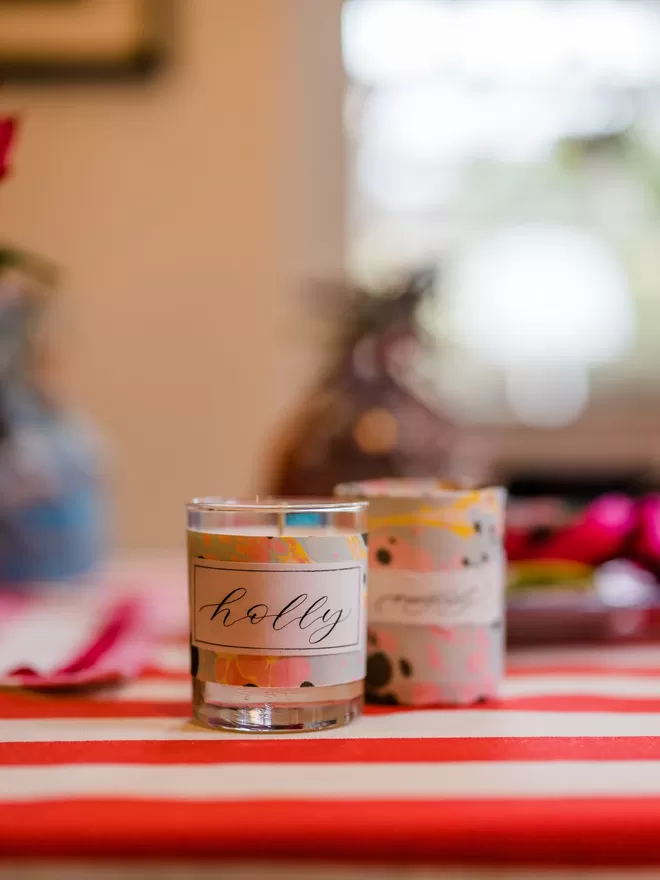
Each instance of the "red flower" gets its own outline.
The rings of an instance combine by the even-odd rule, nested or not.
[[[0,117],[0,181],[9,172],[9,158],[12,145],[18,125],[18,121],[16,117]]]

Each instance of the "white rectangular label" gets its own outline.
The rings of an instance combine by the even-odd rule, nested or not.
[[[235,653],[302,656],[355,652],[363,649],[365,624],[362,612],[363,567],[355,563],[338,563],[331,565],[287,565],[247,564],[191,559],[191,614],[193,643],[199,647],[219,648]]]
[[[369,623],[451,626],[467,624],[488,624],[501,619],[503,615],[504,589],[504,568],[500,560],[458,570],[436,572],[421,572],[390,569],[371,570],[369,581]]]

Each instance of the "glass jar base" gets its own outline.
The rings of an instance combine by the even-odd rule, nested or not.
[[[338,686],[309,689],[291,688],[266,689],[258,688],[251,689],[225,686],[194,679],[193,686],[193,715],[198,722],[213,729],[238,732],[265,733],[279,733],[317,731],[343,726],[361,715],[363,704],[363,682],[356,682]]]

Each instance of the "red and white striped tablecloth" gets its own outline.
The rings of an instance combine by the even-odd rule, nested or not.
[[[242,864],[250,862],[325,864],[339,859],[370,871],[369,864],[592,866],[660,866],[660,646],[531,652],[512,655],[500,702],[472,709],[426,710],[368,708],[364,717],[346,728],[315,734],[260,737],[208,732],[191,724],[187,647],[172,644],[161,649],[157,664],[147,675],[114,691],[51,696],[11,691],[0,692],[0,856],[0,866],[40,860],[111,860]]]

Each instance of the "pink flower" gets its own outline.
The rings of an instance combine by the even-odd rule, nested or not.
[[[9,158],[18,125],[18,121],[16,117],[0,117],[0,181],[5,177],[9,170]]]

